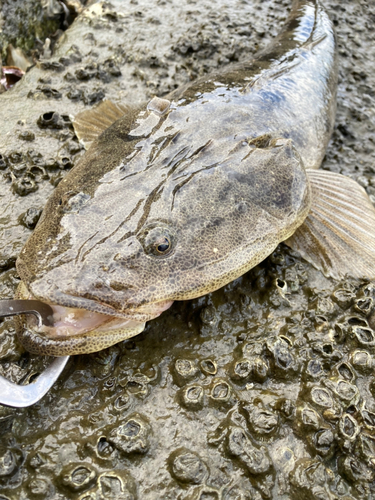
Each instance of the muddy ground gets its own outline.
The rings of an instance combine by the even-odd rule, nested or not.
[[[265,262],[223,289],[196,300],[177,303],[160,318],[149,323],[143,334],[97,354],[73,357],[57,384],[40,403],[22,411],[0,407],[0,499],[135,499],[150,500],[375,499],[375,341],[373,311],[375,284],[351,280],[339,282],[327,279],[282,244]],[[214,68],[247,59],[272,39],[287,16],[290,1],[219,1],[120,0],[91,6],[59,39],[51,58],[41,43],[31,47],[29,35],[36,28],[21,11],[9,13],[9,3],[3,3],[1,51],[6,49],[7,37],[41,58],[12,90],[0,95],[0,297],[12,297],[18,282],[14,265],[17,254],[35,225],[48,195],[84,152],[74,134],[69,117],[105,98],[133,103],[161,95]],[[350,175],[361,183],[375,203],[375,18],[373,1],[325,1],[325,6],[335,24],[338,38],[340,70],[336,127],[322,168]],[[12,320],[0,322],[0,349],[1,373],[16,381],[27,380],[48,362],[25,352],[15,340]]]

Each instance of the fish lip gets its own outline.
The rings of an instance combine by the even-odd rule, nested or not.
[[[51,306],[58,306],[75,309],[80,309],[113,317],[136,321],[142,323],[144,323],[159,316],[162,312],[170,306],[173,301],[167,300],[157,302],[149,304],[150,308],[150,312],[136,310],[144,306],[140,305],[133,308],[121,311],[117,310],[111,306],[91,299],[66,294],[57,288],[53,292],[51,300],[38,294],[34,294],[26,284],[24,281],[22,281],[23,287],[20,298],[33,299],[39,300]],[[162,311],[157,313],[152,313],[153,309],[159,309],[158,304],[162,306]],[[167,304],[167,307],[163,308],[163,304]]]
[[[37,326],[34,317],[29,316],[16,322],[16,330],[18,338],[25,348],[31,352],[56,356],[79,354],[84,354],[100,350],[139,334],[144,330],[146,322],[145,318],[152,319],[158,316],[174,302],[172,301],[163,301],[143,306],[149,309],[146,312],[142,311],[138,314],[132,314],[128,312],[119,312],[110,307],[91,300],[72,297],[62,294],[63,300],[59,301],[61,305],[48,301],[54,311],[52,326]],[[29,299],[36,299],[22,281],[16,293],[18,298]],[[81,307],[84,303],[86,308],[77,308],[78,303]],[[70,307],[62,304],[68,302]],[[44,299],[37,297],[38,301]],[[107,310],[112,314],[106,314]]]

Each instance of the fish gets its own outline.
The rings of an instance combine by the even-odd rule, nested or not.
[[[74,118],[75,132],[88,151],[59,184],[49,199],[36,228],[22,250],[16,263],[21,282],[17,292],[17,298],[38,300],[48,303],[53,309],[53,326],[38,326],[32,318],[19,323],[16,333],[26,349],[35,353],[57,356],[95,352],[138,334],[144,330],[145,324],[169,308],[174,301],[193,299],[218,289],[242,275],[269,256],[283,241],[327,276],[338,280],[347,276],[370,278],[375,277],[375,210],[364,189],[351,179],[336,173],[319,170],[334,126],[338,70],[336,40],[332,23],[318,0],[300,0],[295,3],[283,28],[270,45],[248,61],[233,64],[191,82],[163,97],[154,97],[142,107],[104,101],[97,107],[81,113]]]

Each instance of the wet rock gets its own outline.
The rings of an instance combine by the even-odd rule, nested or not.
[[[31,207],[25,213],[20,216],[20,221],[26,228],[30,229],[34,229],[41,215],[42,211],[42,210],[37,208]]]
[[[8,164],[7,158],[4,154],[0,154],[0,170],[5,170],[7,168]]]
[[[14,175],[16,177],[21,177],[23,173],[25,173],[27,169],[27,163],[16,163],[11,166],[11,171]]]
[[[333,400],[331,392],[327,389],[319,386],[314,386],[311,390],[311,399],[313,403],[315,403],[316,406],[320,408],[331,408],[333,405]]]
[[[374,480],[375,472],[369,468],[362,462],[356,458],[351,456],[343,456],[339,458],[339,462],[338,466],[341,475],[349,481],[353,483],[358,482],[362,482],[366,483],[366,488],[368,494],[369,490],[368,486],[370,482]]]
[[[44,477],[40,477],[30,480],[28,485],[28,489],[30,497],[40,499],[51,497],[56,492],[53,486],[49,481],[48,477],[42,478]]]
[[[372,311],[373,307],[373,301],[372,297],[368,297],[366,298],[362,298],[355,300],[355,306],[354,306],[357,311],[365,315],[367,315]]]
[[[56,89],[50,87],[46,85],[42,86],[37,86],[35,90],[30,90],[27,97],[31,99],[37,100],[52,99],[60,99],[62,98],[62,94]]]
[[[319,379],[324,375],[324,371],[323,364],[320,360],[316,359],[313,359],[308,362],[304,375],[307,380],[312,380]]]
[[[261,496],[259,492],[252,491],[248,488],[246,489],[236,485],[225,489],[223,493],[223,500],[261,500]]]
[[[296,412],[296,407],[294,402],[289,399],[282,397],[280,397],[277,401],[275,405],[275,409],[277,409],[282,417],[287,420],[294,420],[294,419]]]
[[[215,311],[215,309],[210,305],[203,308],[202,309],[200,314],[200,318],[203,324],[206,325],[214,325],[217,321],[217,317]]]
[[[97,443],[96,450],[98,457],[103,458],[107,458],[111,457],[112,453],[113,453],[114,449],[106,439],[105,437],[100,437],[102,438],[99,438]]]
[[[13,2],[4,2],[2,6],[2,17],[8,22],[4,22],[0,36],[1,56],[3,60],[6,60],[7,50],[10,44],[28,51],[35,48],[38,44],[37,40],[44,40],[52,31],[56,31],[60,25],[59,19],[50,19],[47,14],[46,6],[37,1],[31,0],[24,2],[19,1]]]
[[[236,381],[245,381],[249,380],[252,373],[252,369],[251,362],[249,359],[242,359],[235,362],[233,368],[232,366],[232,371],[231,378]]]
[[[24,131],[19,134],[19,139],[30,142],[35,140],[35,135],[33,132],[29,131]]]
[[[0,479],[7,476],[11,476],[17,472],[19,468],[19,464],[20,454],[16,450],[6,449],[2,449],[0,452]]]
[[[371,431],[375,431],[375,413],[370,411],[366,409],[362,409],[360,413],[362,418],[362,421],[364,425],[367,429]]]
[[[355,375],[351,366],[349,363],[343,362],[338,365],[336,369],[339,375],[344,379],[349,382],[353,381],[355,379]]]
[[[356,444],[355,455],[363,461],[370,467],[373,468],[375,461],[375,438],[372,432],[368,434],[362,431],[359,436]]]
[[[338,398],[342,401],[344,405],[348,406],[357,404],[360,396],[357,387],[345,380],[339,379],[334,381],[331,386]]]
[[[214,488],[205,485],[197,488],[195,490],[192,494],[187,496],[185,500],[220,500],[221,498],[220,491]]]
[[[6,255],[0,255],[0,271],[4,271],[15,267],[16,259],[17,258],[16,256]]]
[[[344,308],[348,308],[352,303],[355,298],[355,294],[352,289],[339,288],[338,289],[334,291],[332,295],[332,299],[341,307]]]
[[[32,179],[26,176],[20,178],[13,181],[12,186],[13,191],[20,196],[26,196],[31,193],[37,191],[38,187],[37,183]]]

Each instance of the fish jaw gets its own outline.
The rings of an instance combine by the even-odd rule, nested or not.
[[[144,330],[146,320],[153,319],[157,317],[172,305],[173,301],[165,301],[158,303],[144,306],[139,314],[122,314],[115,311],[111,314],[105,314],[95,311],[95,304],[91,304],[91,310],[64,306],[56,304],[49,304],[53,311],[52,326],[44,326],[38,327],[37,322],[34,316],[28,315],[23,322],[20,318],[16,318],[16,329],[19,340],[28,351],[38,354],[45,355],[60,356],[93,353],[139,334]],[[28,299],[35,299],[22,281],[17,291],[17,298]]]

